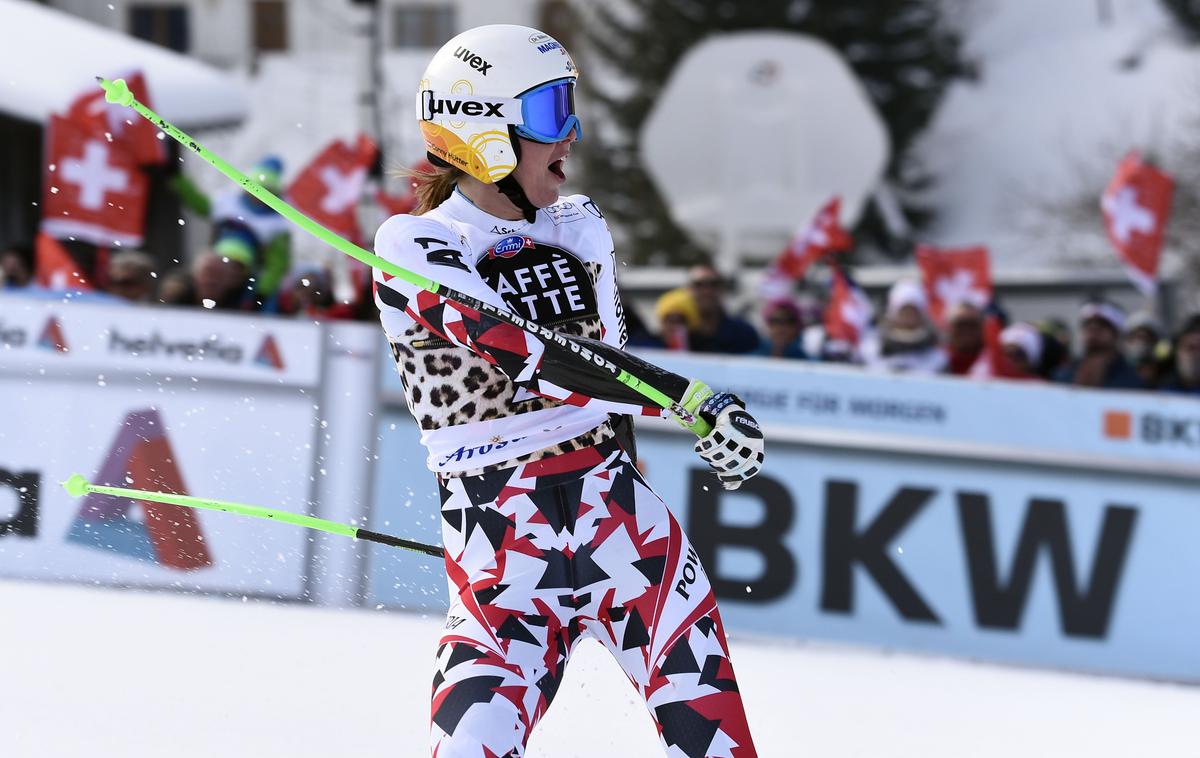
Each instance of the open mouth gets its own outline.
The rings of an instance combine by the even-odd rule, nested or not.
[[[566,158],[564,157],[549,164],[548,170],[560,180],[565,181],[565,176],[564,167]]]

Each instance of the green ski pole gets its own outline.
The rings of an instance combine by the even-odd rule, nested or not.
[[[81,475],[77,473],[70,476],[62,485],[72,497],[80,497],[92,493],[156,502],[191,508],[212,510],[283,522],[333,534],[346,536],[421,553],[442,559],[444,552],[442,548],[302,514],[245,504],[167,493],[91,484]]]
[[[398,266],[346,240],[300,212],[209,150],[136,99],[123,79],[109,80],[96,76],[108,102],[130,107],[174,139],[199,156],[282,216],[335,249],[363,263],[425,290],[501,320],[541,337],[570,347],[580,361],[606,369],[618,381],[636,391],[658,406],[675,414],[682,425],[703,438],[712,430],[708,423],[663,392],[599,355],[555,332],[507,311],[496,307]]]

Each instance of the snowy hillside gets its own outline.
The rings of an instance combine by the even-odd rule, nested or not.
[[[999,269],[1084,259],[1111,265],[1113,256],[1099,228],[1079,239],[1045,239],[1038,230],[1039,215],[1030,208],[1035,199],[1091,192],[1097,200],[1119,157],[1127,150],[1179,139],[1200,120],[1200,49],[1183,47],[1157,0],[1112,0],[1111,19],[1102,22],[1097,0],[971,0],[961,5],[967,52],[981,66],[981,80],[954,84],[921,145],[921,157],[939,179],[930,197],[940,214],[932,239],[948,245],[990,243]]]
[[[402,758],[425,755],[432,658],[443,623],[405,614],[336,611],[209,598],[0,581],[0,604],[5,610],[0,646],[7,653],[0,694],[3,755],[12,758],[250,756]],[[812,646],[766,645],[735,639],[731,650],[761,757],[803,756],[948,756],[1169,756],[1195,754],[1191,747],[1200,689],[1004,668],[955,661]],[[585,642],[577,652],[552,710],[530,743],[529,758],[647,758],[661,755],[650,719],[615,663],[599,645]]]

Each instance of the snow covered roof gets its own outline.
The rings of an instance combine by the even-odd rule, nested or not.
[[[64,111],[73,98],[95,84],[94,76],[116,77],[140,68],[147,78],[152,104],[161,115],[185,129],[231,124],[241,121],[247,113],[245,94],[240,84],[231,76],[191,58],[25,0],[0,0],[0,77],[0,111],[25,120],[45,122],[53,111]]]

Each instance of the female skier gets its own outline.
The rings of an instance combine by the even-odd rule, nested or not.
[[[439,485],[450,608],[437,656],[431,707],[431,747],[434,758],[520,757],[531,732],[554,699],[571,652],[582,637],[595,636],[614,655],[647,704],[668,756],[750,758],[755,753],[712,589],[678,522],[635,469],[629,414],[658,414],[662,411],[555,339],[543,338],[375,271],[376,298],[406,394]],[[376,253],[430,279],[554,330],[668,393],[680,417],[700,416],[714,427],[695,447],[729,489],[758,473],[763,457],[763,436],[739,399],[649,365],[620,350],[627,336],[616,286],[612,239],[598,206],[583,195],[558,196],[571,146],[582,134],[572,98],[578,69],[565,49],[551,37],[527,26],[493,25],[469,30],[449,41],[432,59],[419,85],[417,114],[435,172],[422,177],[417,212],[390,218],[376,234]]]

